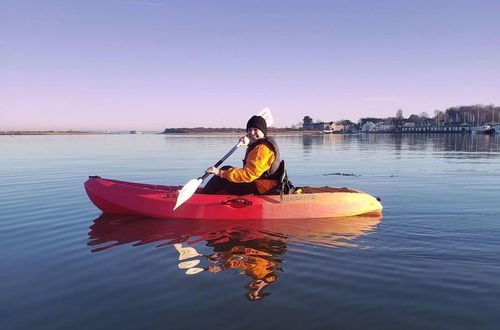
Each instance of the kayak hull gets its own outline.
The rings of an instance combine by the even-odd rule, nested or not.
[[[361,191],[339,189],[335,192],[308,193],[285,195],[281,198],[277,195],[240,196],[230,195],[207,195],[195,193],[191,198],[174,211],[173,209],[181,186],[169,186],[145,184],[114,180],[97,177],[90,177],[84,184],[87,193],[91,201],[101,210],[105,213],[116,214],[134,214],[166,219],[171,218],[186,219],[252,220],[259,219],[296,219],[341,217],[381,213],[383,207],[378,199]]]

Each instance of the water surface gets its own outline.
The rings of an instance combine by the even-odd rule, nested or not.
[[[49,136],[0,136],[0,255],[2,265],[0,311],[3,329],[141,329],[154,327],[184,329],[223,327],[233,329],[294,329],[369,328],[494,329],[499,327],[500,285],[498,281],[500,273],[500,136],[428,134],[386,135],[305,135],[276,137],[293,183],[298,185],[351,187],[381,197],[384,208],[383,217],[368,217],[247,222],[243,221],[159,220],[134,216],[103,215],[87,198],[82,185],[89,175],[146,183],[182,185],[189,179],[197,177],[237,142],[237,136],[142,135]],[[244,153],[240,149],[226,164],[240,165]]]

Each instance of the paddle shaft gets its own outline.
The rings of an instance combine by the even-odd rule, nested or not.
[[[236,145],[224,156],[212,167],[217,167],[219,166],[230,156],[238,149],[238,147],[242,145],[242,143],[240,142]],[[204,175],[198,178],[199,179],[200,179],[203,181],[210,175],[212,174],[210,173],[205,173]]]

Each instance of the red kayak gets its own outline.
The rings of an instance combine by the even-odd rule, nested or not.
[[[135,214],[158,218],[199,219],[239,220],[274,219],[297,219],[342,217],[371,214],[379,216],[383,208],[379,199],[360,191],[343,188],[333,188],[325,187],[321,188],[303,187],[301,193],[285,195],[268,195],[246,196],[224,195],[208,195],[196,193],[187,201],[174,211],[173,209],[181,186],[169,186],[135,183],[108,179],[97,177],[90,177],[84,184],[87,193],[91,201],[101,210],[105,213],[118,214]]]

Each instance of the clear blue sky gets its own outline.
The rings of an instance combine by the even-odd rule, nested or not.
[[[500,103],[500,1],[422,0],[330,1],[261,1],[73,0],[0,0],[0,129],[162,129],[166,127],[243,127],[250,115],[265,107],[272,109],[277,127],[294,125],[306,115],[326,121],[349,119],[354,121],[363,116],[391,117],[402,107],[405,116],[461,105]]]

